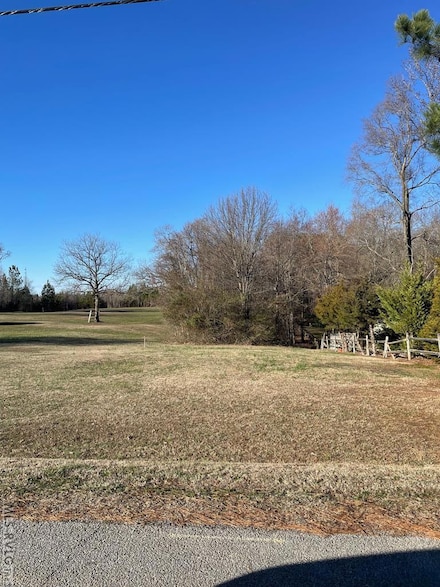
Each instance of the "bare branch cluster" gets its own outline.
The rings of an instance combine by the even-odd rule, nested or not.
[[[6,258],[10,255],[10,252],[6,250],[2,244],[0,242],[0,261],[1,261]]]

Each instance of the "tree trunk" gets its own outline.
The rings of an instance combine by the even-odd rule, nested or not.
[[[99,305],[99,294],[95,294],[94,297],[94,310],[95,314],[94,321],[96,322],[100,322]]]
[[[293,312],[289,312],[289,335],[290,341],[292,346],[295,346],[296,341],[295,340],[295,332],[294,317]]]
[[[408,188],[405,182],[403,186],[403,199],[402,216],[406,254],[407,259],[412,271],[413,265],[413,257],[412,240],[412,236],[411,225],[412,215],[410,211],[410,201],[409,203],[410,196]]]
[[[403,220],[404,230],[404,234],[406,250],[406,255],[408,262],[412,270],[414,261],[413,256],[412,242],[411,223],[411,216],[408,212],[404,212]]]

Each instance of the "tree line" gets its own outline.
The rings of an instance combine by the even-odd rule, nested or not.
[[[432,301],[432,279],[440,251],[440,220],[436,214],[424,215],[418,226],[426,236],[413,241],[414,268],[409,266],[398,213],[389,202],[372,209],[356,201],[349,218],[333,205],[309,218],[305,212],[294,211],[286,218],[279,217],[275,204],[268,195],[253,188],[247,188],[221,200],[202,217],[185,225],[182,230],[163,229],[156,236],[156,258],[152,265],[144,268],[144,279],[159,289],[166,317],[178,326],[182,335],[193,339],[225,343],[243,341],[254,343],[293,344],[311,324],[320,324],[329,329],[361,330],[387,317],[386,295],[394,291],[405,291],[409,282],[413,285],[414,300],[420,294],[423,298],[422,317],[427,318]],[[408,323],[409,331],[419,330],[421,317],[416,324]],[[408,292],[408,305],[414,302]]]

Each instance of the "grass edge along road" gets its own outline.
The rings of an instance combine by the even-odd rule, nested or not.
[[[208,347],[170,344],[158,311],[104,313],[102,325],[88,325],[84,315],[1,315],[0,320],[0,358],[2,371],[8,375],[0,386],[3,410],[1,438],[2,450],[0,490],[5,503],[14,508],[16,516],[28,519],[99,519],[130,522],[168,522],[297,529],[321,533],[348,532],[395,532],[440,537],[439,396],[440,370],[434,362],[410,363],[339,355],[306,350],[266,347]]]
[[[440,483],[440,467],[365,466],[343,463],[329,465],[319,464],[313,466],[222,463],[161,463],[80,461],[33,459],[1,459],[2,494],[17,518],[28,520],[64,521],[69,520],[96,520],[126,523],[147,523],[158,522],[297,530],[324,535],[339,533],[355,533],[374,534],[384,532],[399,535],[413,534],[440,539],[438,512],[438,490]],[[423,485],[423,496],[417,489]]]

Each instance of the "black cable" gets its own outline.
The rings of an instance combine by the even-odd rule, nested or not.
[[[4,11],[0,12],[0,16],[9,16],[23,14],[31,14],[36,13],[60,11],[77,9],[119,5],[163,1],[161,0],[108,0],[108,1],[89,3],[77,4],[61,6],[57,6],[33,8]]]

